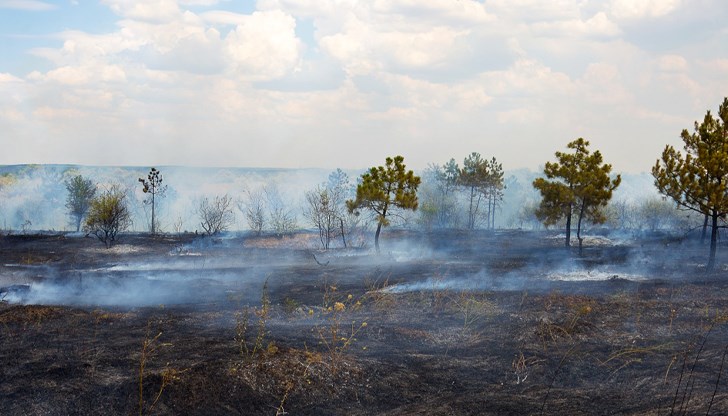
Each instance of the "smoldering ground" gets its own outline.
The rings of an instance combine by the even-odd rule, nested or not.
[[[716,413],[728,405],[728,390],[720,363],[728,335],[728,286],[722,281],[726,260],[721,249],[718,274],[704,274],[705,248],[698,243],[665,239],[624,242],[604,235],[583,250],[565,248],[557,233],[531,232],[407,232],[388,229],[382,234],[382,254],[376,255],[371,248],[322,250],[306,236],[230,236],[225,238],[124,236],[116,247],[108,250],[91,238],[51,236],[12,236],[1,239],[0,272],[7,297],[0,304],[0,393],[2,414],[139,413],[141,396],[143,413],[170,414],[271,414],[280,408],[290,414],[668,414]],[[139,367],[143,346],[158,335],[159,350],[147,358],[146,377],[140,393]],[[242,345],[254,348],[260,333],[262,351],[250,357]]]
[[[704,247],[693,241],[665,240],[637,243],[600,236],[587,238],[583,253],[564,248],[559,234],[536,232],[463,233],[459,232],[420,233],[393,231],[389,241],[383,241],[384,252],[377,256],[371,248],[319,251],[315,238],[283,237],[256,238],[246,237],[204,238],[191,235],[150,256],[145,253],[144,238],[132,244],[120,244],[109,250],[90,244],[77,251],[73,258],[33,265],[32,240],[20,262],[3,264],[3,300],[15,303],[57,305],[130,307],[184,304],[213,304],[234,296],[249,303],[255,302],[264,283],[272,290],[297,283],[312,284],[325,279],[334,279],[346,285],[355,285],[367,280],[371,285],[386,284],[387,293],[399,293],[443,290],[481,292],[529,290],[543,292],[557,290],[569,293],[586,293],[655,282],[679,283],[703,278],[701,270],[705,266]],[[77,236],[66,240],[89,243],[88,239]]]

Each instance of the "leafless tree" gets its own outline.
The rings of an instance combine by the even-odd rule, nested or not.
[[[271,231],[280,236],[281,235],[293,232],[297,227],[296,218],[293,212],[284,202],[276,186],[269,186],[264,189],[269,215]]]
[[[200,224],[204,232],[208,235],[215,235],[228,229],[234,223],[234,212],[232,211],[233,201],[231,197],[227,195],[221,196],[217,196],[211,200],[206,197],[201,200],[197,212],[201,221]]]
[[[265,198],[262,190],[258,189],[254,190],[246,190],[244,199],[237,202],[237,207],[244,216],[249,227],[256,235],[261,235],[265,226]]]
[[[304,218],[318,230],[320,240],[324,249],[328,250],[332,239],[336,238],[340,231],[341,212],[337,212],[336,207],[329,190],[326,187],[318,186],[314,189],[306,192],[306,205],[303,210]]]

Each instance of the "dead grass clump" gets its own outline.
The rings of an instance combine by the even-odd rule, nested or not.
[[[450,305],[453,310],[461,316],[463,326],[462,327],[463,331],[473,330],[475,325],[485,318],[495,315],[498,311],[498,306],[484,295],[464,291],[458,293],[450,298]]]
[[[338,364],[339,371],[333,375],[324,354],[306,349],[288,348],[277,348],[272,351],[267,351],[259,355],[259,359],[255,364],[237,365],[231,367],[229,373],[231,377],[264,397],[269,397],[272,402],[278,402],[276,414],[286,414],[285,409],[288,403],[293,402],[300,406],[304,406],[319,403],[322,397],[333,399],[340,397],[359,385],[364,372],[353,358],[342,356]]]
[[[47,321],[62,318],[68,314],[68,310],[60,307],[50,306],[26,305],[17,305],[0,312],[0,324],[7,325],[25,325],[23,326],[33,325],[38,326]]]
[[[562,339],[570,339],[578,335],[584,335],[594,326],[591,319],[597,307],[597,303],[595,299],[589,297],[576,295],[563,295],[556,293],[551,293],[544,301],[544,307],[546,315],[539,318],[535,332],[541,341],[545,349],[550,342],[557,342]]]
[[[382,281],[377,280],[365,279],[364,284],[367,290],[363,298],[363,300],[372,305],[375,310],[385,313],[391,313],[393,310],[397,302],[395,295],[387,292],[387,288],[390,287],[389,281],[389,277],[388,277]]]

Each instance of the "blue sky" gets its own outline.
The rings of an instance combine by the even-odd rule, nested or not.
[[[74,163],[94,165],[162,165],[360,168],[382,163],[385,157],[401,153],[409,165],[419,169],[476,151],[500,159],[507,169],[537,168],[577,136],[589,139],[620,172],[648,171],[666,144],[679,145],[679,132],[716,107],[728,93],[728,6],[724,0],[370,0],[143,0],[62,1],[0,0],[0,142],[3,146],[0,163]]]

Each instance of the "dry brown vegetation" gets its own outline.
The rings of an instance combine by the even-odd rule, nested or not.
[[[465,243],[462,235],[448,236],[446,247],[427,235],[387,235],[385,241],[409,241],[413,246],[432,245],[436,254],[400,261],[357,253],[320,253],[331,263],[322,267],[304,250],[276,248],[269,239],[262,246],[246,238],[199,245],[191,237],[167,238],[128,237],[122,243],[136,250],[108,253],[86,250],[99,244],[90,239],[32,238],[3,239],[0,255],[4,271],[24,282],[74,282],[76,270],[95,270],[102,266],[176,260],[179,245],[192,245],[203,259],[190,260],[204,285],[189,277],[179,281],[179,291],[199,290],[197,301],[148,305],[36,305],[0,301],[0,415],[79,414],[262,414],[362,415],[471,414],[547,414],[554,415],[605,414],[656,415],[725,414],[728,404],[728,376],[725,365],[728,342],[728,275],[707,275],[684,259],[698,259],[690,246],[674,247],[667,254],[661,241],[644,247],[652,259],[642,271],[645,281],[610,280],[536,284],[547,271],[562,267],[562,259],[573,255],[533,234],[497,236],[475,234]],[[592,267],[627,264],[639,248],[628,246],[599,246],[574,262]],[[534,278],[519,287],[462,286],[462,277],[476,281],[483,269],[497,279]],[[17,271],[28,252],[42,260],[43,270],[30,267]],[[230,257],[249,265],[213,269],[214,261]],[[412,292],[391,290],[400,284],[429,282]],[[222,270],[234,277],[216,282],[215,273]],[[681,250],[683,259],[675,260],[675,250]],[[133,278],[119,272],[115,279]]]

